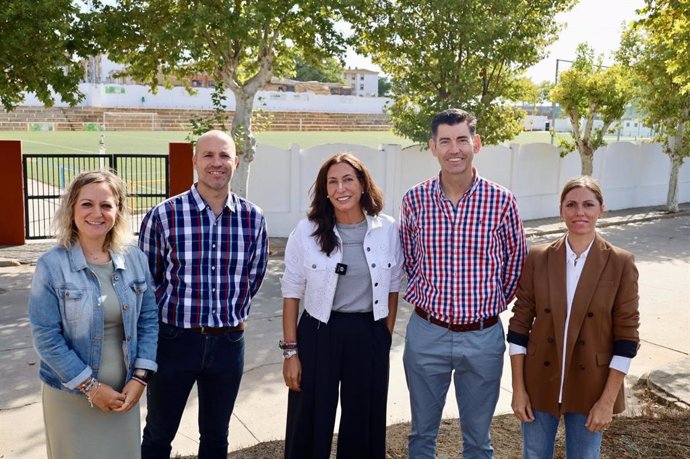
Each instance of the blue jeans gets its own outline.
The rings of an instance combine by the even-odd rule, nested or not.
[[[538,459],[553,458],[555,438],[560,420],[549,413],[533,410],[535,420],[529,423],[522,423],[523,443],[523,459]],[[587,415],[575,413],[566,413],[563,417],[565,422],[566,454],[567,459],[595,459],[599,458],[602,436],[602,432],[592,433],[585,426]]]
[[[240,385],[244,361],[244,330],[216,335],[206,335],[161,323],[159,333],[158,355],[157,360],[159,369],[148,386],[147,397],[147,414],[142,445],[142,459],[170,458],[171,444],[175,436],[188,398],[195,382],[198,390],[200,441],[198,459],[227,458],[229,422]]]
[[[503,329],[501,323],[482,330],[463,332],[454,332],[428,322],[413,313],[407,328],[406,341],[403,359],[411,406],[412,424],[409,439],[409,455],[410,459],[435,458],[436,440],[448,389],[453,378],[460,417],[464,458],[493,458],[493,450],[491,446],[489,429],[499,395],[505,345]]]

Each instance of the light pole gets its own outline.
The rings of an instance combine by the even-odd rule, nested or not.
[[[555,107],[555,103],[552,99],[552,112],[550,129],[551,139],[551,144],[554,145],[555,133],[555,116],[556,118],[555,112],[556,108]],[[559,67],[559,63],[562,62],[573,63],[573,61],[569,60],[560,59],[556,59],[556,66],[554,82],[554,86],[558,84]]]

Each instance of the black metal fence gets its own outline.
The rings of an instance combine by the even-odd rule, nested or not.
[[[127,185],[129,203],[132,214],[132,231],[138,233],[142,218],[149,209],[169,196],[169,183],[168,156],[164,154],[69,154],[62,155],[44,154],[25,154],[23,159],[25,212],[25,238],[30,239],[43,239],[53,237],[51,230],[51,223],[62,193],[76,175],[83,171],[109,168],[121,177]]]

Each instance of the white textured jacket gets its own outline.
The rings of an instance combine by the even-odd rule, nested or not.
[[[324,323],[328,323],[333,303],[338,277],[335,271],[336,265],[342,261],[342,249],[335,249],[329,257],[323,252],[312,234],[317,227],[313,222],[305,218],[300,221],[289,237],[285,252],[285,271],[281,281],[283,297],[303,300],[304,307],[311,316]],[[390,292],[399,292],[401,281],[402,255],[397,226],[393,218],[383,214],[373,217],[366,214],[367,230],[364,240],[365,253],[371,277],[373,296],[373,311],[375,321],[388,316],[388,296]],[[337,236],[340,241],[337,229],[333,228]]]

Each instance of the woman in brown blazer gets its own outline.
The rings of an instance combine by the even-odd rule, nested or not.
[[[584,176],[568,180],[561,194],[560,213],[568,232],[554,243],[531,247],[520,281],[508,333],[511,360],[513,392],[512,409],[522,423],[524,458],[552,458],[558,422],[563,415],[566,431],[566,452],[568,458],[598,458],[602,433],[611,423],[612,415],[624,410],[623,381],[639,345],[638,274],[632,254],[610,244],[597,234],[595,227],[597,220],[603,212],[602,188],[590,177]]]

